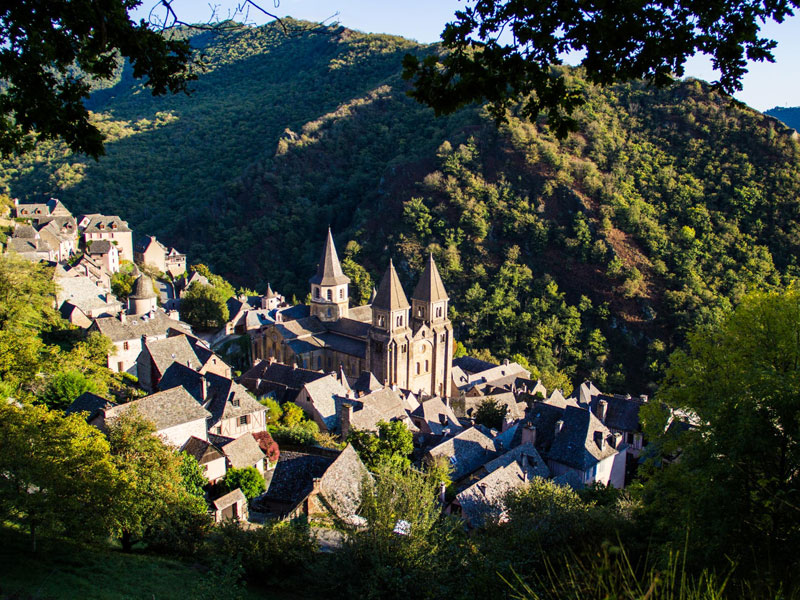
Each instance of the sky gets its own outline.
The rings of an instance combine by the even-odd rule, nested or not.
[[[404,0],[400,2],[388,2],[384,0],[264,0],[255,3],[278,17],[292,16],[296,18],[328,23],[337,22],[346,27],[366,32],[395,34],[424,43],[437,42],[444,26],[464,3],[458,0]],[[735,95],[737,99],[761,111],[777,106],[800,106],[800,13],[780,24],[769,22],[761,30],[765,36],[779,42],[774,52],[776,63],[750,63],[748,74],[743,78],[743,90]],[[190,0],[173,0],[172,6],[184,22],[206,22],[212,17],[212,6],[217,6],[216,13],[221,20],[233,15],[237,20],[243,20],[242,14],[233,14],[239,2],[232,0],[220,0],[212,4]],[[716,76],[707,57],[695,56],[686,63],[686,75],[710,81],[716,80]],[[262,24],[272,19],[250,7],[247,21],[254,24]],[[144,4],[134,13],[137,18],[146,18],[154,0],[143,0]]]

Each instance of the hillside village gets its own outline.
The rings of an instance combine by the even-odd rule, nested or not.
[[[331,230],[321,242],[321,258],[309,281],[310,304],[291,305],[269,285],[262,296],[237,295],[228,300],[229,320],[218,330],[196,331],[181,319],[181,298],[192,285],[211,285],[200,272],[186,273],[187,256],[149,236],[136,237],[126,221],[115,215],[74,215],[55,198],[44,204],[14,203],[14,226],[4,251],[52,265],[57,291],[55,306],[73,326],[108,337],[114,343],[107,357],[109,370],[127,374],[139,397],[128,402],[85,392],[65,412],[83,414],[88,422],[103,431],[124,413],[132,410],[153,423],[162,441],[196,458],[208,482],[209,510],[215,520],[259,518],[332,518],[358,524],[361,487],[369,472],[350,441],[356,432],[378,435],[382,423],[401,423],[413,435],[413,461],[417,466],[444,465],[450,481],[441,483],[441,511],[462,517],[465,528],[480,527],[487,518],[503,519],[505,493],[538,477],[576,489],[599,484],[622,489],[632,480],[645,445],[638,413],[648,397],[604,394],[588,380],[580,384],[570,398],[532,378],[529,370],[509,360],[496,364],[468,356],[453,357],[456,346],[448,309],[450,300],[433,256],[429,256],[409,301],[391,261],[367,305],[351,306],[350,279],[343,273]],[[270,405],[298,406],[322,436],[303,443],[276,443],[270,433]],[[265,481],[263,493],[249,500],[239,488],[221,494],[218,484],[230,469],[255,469]],[[245,340],[248,367],[239,375],[219,347],[231,348],[232,339]],[[115,298],[110,281],[125,265],[136,279],[126,299]]]

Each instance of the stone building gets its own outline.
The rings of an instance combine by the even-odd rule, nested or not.
[[[342,271],[331,234],[329,230],[317,272],[310,280],[311,306],[296,306],[277,310],[274,323],[267,324],[251,335],[253,359],[271,359],[305,368],[331,372],[341,369],[353,382],[365,371],[372,372],[380,383],[427,395],[447,395],[452,369],[453,334],[448,315],[448,298],[434,260],[431,256],[409,302],[391,261],[371,304],[355,307],[349,307],[348,277]]]

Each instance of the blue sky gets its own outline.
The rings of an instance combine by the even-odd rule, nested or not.
[[[452,19],[454,13],[463,3],[457,0],[404,0],[400,2],[389,2],[377,0],[281,0],[276,7],[274,0],[263,0],[257,4],[277,15],[319,21],[332,18],[347,27],[367,32],[396,34],[425,43],[437,41],[445,23]],[[762,31],[766,36],[778,41],[775,63],[752,63],[743,81],[744,89],[735,97],[756,109],[764,110],[777,106],[800,106],[800,15],[796,15],[781,24],[767,22]],[[196,22],[209,20],[211,13],[208,3],[189,0],[173,0],[173,6],[183,21]],[[702,56],[696,56],[687,63],[686,74],[710,81],[716,79],[709,60]],[[238,3],[230,0],[216,3],[218,15],[225,19]],[[249,22],[260,24],[271,19],[252,8],[249,13]],[[139,17],[145,18],[148,11],[141,8],[135,13]],[[145,1],[145,8],[153,5]]]

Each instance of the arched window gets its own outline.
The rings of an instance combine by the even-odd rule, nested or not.
[[[441,318],[442,314],[442,307],[440,306],[436,308],[436,316],[437,318]]]
[[[385,325],[385,320],[384,316],[378,316],[378,326],[380,327],[384,327]]]
[[[427,360],[425,360],[425,371],[426,373],[429,372],[429,361]]]
[[[419,317],[423,317],[423,308],[420,306],[418,306],[417,309],[417,316]]]
[[[397,316],[396,321],[396,326],[398,327],[402,326],[402,316]]]
[[[416,364],[416,373],[418,376],[421,372],[421,364],[422,363],[418,362]]]
[[[327,299],[328,301],[332,301],[332,290],[328,289],[327,292]]]
[[[315,298],[319,299],[320,297],[320,289],[317,287],[315,287],[314,290],[315,294]]]

